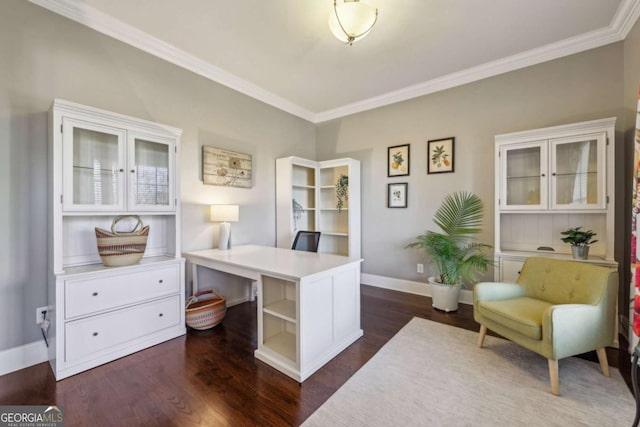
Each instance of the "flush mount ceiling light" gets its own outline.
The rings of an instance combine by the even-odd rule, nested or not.
[[[371,6],[358,0],[334,0],[333,12],[329,15],[329,27],[336,38],[345,43],[351,45],[355,42],[365,37],[370,31],[376,22],[378,15],[378,9]]]

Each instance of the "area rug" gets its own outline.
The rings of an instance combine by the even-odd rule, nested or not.
[[[599,364],[573,357],[559,360],[560,396],[555,396],[550,393],[547,359],[504,339],[487,336],[483,349],[476,347],[478,333],[414,317],[381,350],[305,421],[304,426],[529,426],[630,426],[635,416],[635,402],[618,370],[613,368],[609,378],[601,374]]]

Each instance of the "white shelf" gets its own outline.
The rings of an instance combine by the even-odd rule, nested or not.
[[[263,308],[264,313],[270,314],[274,316],[292,323],[296,323],[296,305],[295,301],[291,300],[284,299],[268,305]]]
[[[75,212],[62,212],[61,215],[63,217],[69,217],[92,216],[113,216],[120,215],[124,214],[120,211],[113,210],[113,211]],[[127,214],[143,216],[177,216],[177,213],[174,211],[156,211],[158,212],[150,211],[128,211]]]
[[[347,158],[322,161],[318,162],[296,157],[284,157],[276,160],[276,227],[277,247],[290,248],[298,230],[331,230],[327,236],[335,235],[340,237],[323,239],[326,243],[320,246],[319,252],[361,257],[360,220],[360,164],[358,160]],[[349,177],[348,197],[343,200],[343,208],[338,209],[338,199],[336,193],[336,185],[342,175]],[[301,213],[301,220],[294,215],[292,208],[292,198],[304,207]],[[343,238],[348,234],[349,239]]]
[[[349,208],[344,208],[340,209],[340,212],[338,212],[338,208],[320,208],[321,211],[332,212],[337,212],[335,213],[340,214],[343,212],[349,212]]]
[[[603,256],[593,255],[589,255],[588,260],[576,259],[570,254],[547,251],[539,250],[541,251],[526,251],[506,250],[495,254],[504,257],[512,257],[516,258],[523,257],[531,257],[540,256],[548,258],[576,261],[581,262],[601,264],[604,263],[616,263],[616,261],[612,259],[608,259]]]
[[[84,274],[91,274],[103,271],[118,271],[128,269],[135,269],[140,266],[150,265],[175,261],[176,257],[162,256],[156,256],[152,257],[143,257],[140,262],[135,264],[126,266],[108,267],[100,263],[69,267],[64,268],[64,273],[56,276],[62,278],[60,277],[68,278],[72,276]]]
[[[321,231],[321,234],[325,236],[347,237],[349,236],[349,234],[345,232],[324,231]]]
[[[287,359],[295,363],[296,357],[296,338],[294,334],[284,331],[280,333],[269,338],[264,341],[264,346],[273,351],[281,355]]]

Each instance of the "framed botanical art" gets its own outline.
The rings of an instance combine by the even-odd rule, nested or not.
[[[388,186],[388,208],[407,208],[408,188],[408,183],[389,183]]]
[[[427,166],[428,164],[427,174],[454,172],[454,137],[441,139],[428,141],[428,153]]]
[[[409,176],[410,152],[410,144],[405,145],[394,146],[388,148],[388,177],[403,176]]]

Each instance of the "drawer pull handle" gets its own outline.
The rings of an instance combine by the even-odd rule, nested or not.
[[[163,280],[161,279],[160,278],[159,283],[163,283]]]
[[[98,296],[98,292],[94,292],[93,291],[92,296]]]
[[[162,317],[163,315],[163,313],[159,313],[159,317]]]
[[[93,332],[93,334],[91,335],[95,336],[93,337],[98,336],[98,332]]]

